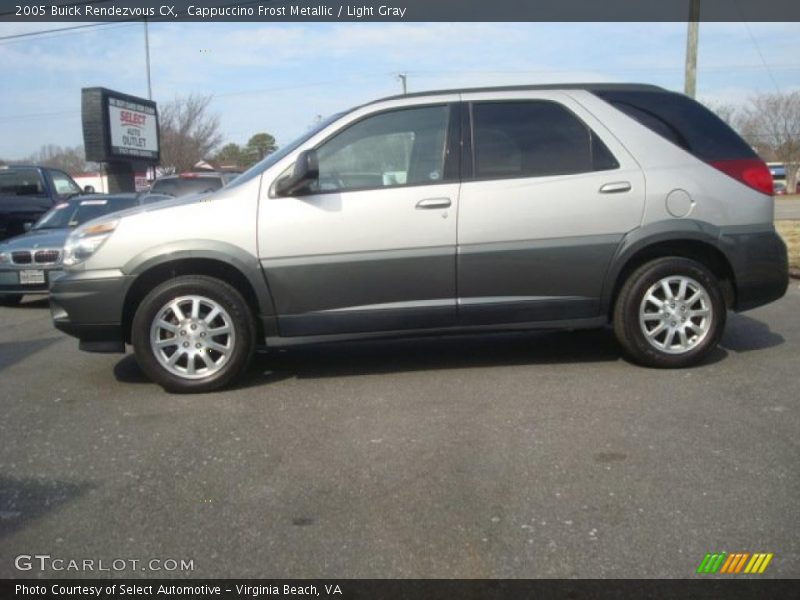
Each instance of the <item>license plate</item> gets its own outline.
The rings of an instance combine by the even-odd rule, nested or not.
[[[45,274],[44,270],[23,270],[19,272],[19,281],[21,285],[44,284],[45,282]]]

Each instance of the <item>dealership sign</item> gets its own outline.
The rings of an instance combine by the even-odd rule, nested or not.
[[[128,161],[155,163],[159,162],[159,132],[157,106],[155,102],[102,88],[83,88],[82,93],[82,112],[85,147],[87,160],[99,162]]]

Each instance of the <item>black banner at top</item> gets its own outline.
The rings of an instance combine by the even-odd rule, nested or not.
[[[60,0],[51,3],[38,0],[0,0],[0,21],[59,21],[92,22],[137,20],[198,22],[233,21],[299,22],[304,21],[335,22],[339,21],[408,22],[458,22],[581,21],[636,22],[688,21],[692,4],[697,1],[700,21],[800,22],[800,0],[629,0],[361,0],[349,2],[338,0]]]

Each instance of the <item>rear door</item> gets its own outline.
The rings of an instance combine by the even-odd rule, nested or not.
[[[366,115],[344,127],[317,146],[320,178],[311,190],[293,197],[271,197],[269,183],[262,184],[259,214],[259,254],[276,306],[281,336],[302,336],[451,326],[456,323],[455,290],[456,217],[458,206],[458,106],[454,101],[396,108]]]
[[[464,95],[470,115],[472,139],[465,142],[472,155],[467,159],[459,206],[457,278],[459,319],[462,324],[479,324],[576,319],[597,316],[605,272],[623,235],[641,224],[646,184],[640,168],[627,151],[596,118],[568,95],[550,90],[487,95],[479,93]]]

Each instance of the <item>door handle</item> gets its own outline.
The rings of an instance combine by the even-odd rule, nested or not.
[[[431,198],[420,200],[416,205],[416,209],[437,209],[446,208],[451,206],[451,202],[450,198],[443,198]]]
[[[604,194],[619,193],[624,193],[630,191],[632,188],[631,183],[626,181],[619,182],[614,182],[605,184],[599,188],[599,192]]]

